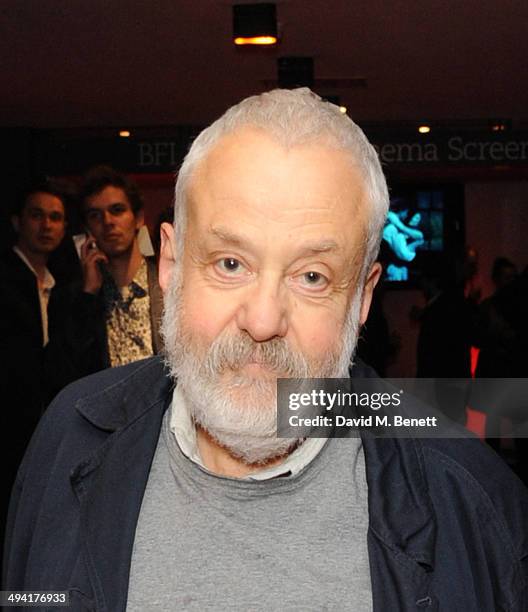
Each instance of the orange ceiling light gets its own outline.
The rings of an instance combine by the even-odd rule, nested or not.
[[[276,11],[276,7],[274,3],[258,3],[254,4],[239,4],[233,5],[233,43],[238,46],[250,45],[260,46],[273,45],[278,42]]]
[[[237,37],[233,40],[235,45],[272,45],[277,43],[277,37],[273,36],[257,36],[253,37]]]

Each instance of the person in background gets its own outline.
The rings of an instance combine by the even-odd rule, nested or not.
[[[479,270],[479,254],[477,249],[471,245],[466,245],[464,252],[463,257],[459,257],[455,263],[457,277],[461,276],[463,284],[464,296],[472,306],[476,306],[480,301],[482,293],[481,280]]]
[[[495,291],[498,291],[511,282],[517,277],[517,267],[512,261],[505,257],[497,257],[493,263],[492,272],[492,280],[495,287]]]
[[[158,282],[155,258],[145,258],[140,251],[138,234],[144,223],[142,199],[136,185],[126,177],[108,167],[100,166],[92,169],[85,175],[80,194],[81,206],[87,237],[80,250],[83,280],[82,287],[73,310],[72,336],[76,339],[74,350],[80,373],[88,374],[110,366],[122,365],[158,353],[161,345],[158,330],[162,307],[162,300]]]
[[[479,304],[477,317],[475,325],[474,344],[480,349],[475,373],[476,377],[496,377],[511,376],[512,367],[509,362],[510,348],[516,337],[516,332],[499,312],[498,305],[502,291],[506,287],[517,277],[516,265],[505,257],[497,257],[493,263],[491,276],[495,289],[494,293]]]
[[[528,322],[526,314],[528,310],[528,265],[518,276],[501,287],[494,296],[494,307],[498,315],[513,333],[508,344],[507,354],[505,359],[508,369],[502,376],[524,379],[528,378],[528,361],[526,357],[528,350]],[[521,402],[514,406],[509,415],[517,432],[514,441],[514,458],[516,471],[523,481],[528,485],[528,412],[526,398],[523,398]]]
[[[473,311],[464,295],[463,282],[459,272],[462,267],[445,256],[438,255],[427,262],[421,279],[421,283],[426,305],[421,313],[417,352],[417,378],[469,378],[471,374],[470,367],[470,355]]]
[[[462,424],[466,423],[466,406],[469,380],[471,376],[471,350],[475,311],[475,307],[471,300],[464,296],[464,285],[463,256],[452,258],[438,254],[426,263],[421,281],[422,289],[426,303],[420,314],[420,327],[417,344],[417,378],[439,379],[435,384],[437,400],[442,397],[441,410],[449,418]],[[440,379],[453,379],[450,384]]]
[[[47,404],[56,390],[55,377],[58,353],[55,341],[60,319],[57,315],[57,281],[48,266],[50,257],[59,247],[65,235],[66,225],[66,212],[64,186],[57,181],[46,179],[30,186],[19,199],[11,219],[16,235],[15,244],[0,255],[0,358],[2,365],[0,372],[0,383],[2,402],[1,417],[5,458],[2,469],[2,520],[5,514],[10,489],[19,463],[31,436]]]
[[[475,344],[479,349],[475,376],[480,379],[525,378],[528,374],[526,366],[526,352],[528,347],[526,319],[527,299],[527,275],[517,276],[517,266],[506,257],[497,257],[493,263],[491,275],[495,290],[491,296],[481,302],[475,327]],[[501,435],[505,419],[516,426],[528,419],[525,405],[519,406],[499,402],[501,391],[500,385],[496,391],[489,391],[485,397],[481,397],[477,407],[486,414],[486,442],[506,459],[512,461],[523,479],[528,483],[528,450],[525,439],[517,438],[514,442],[514,450],[513,454],[502,446]]]

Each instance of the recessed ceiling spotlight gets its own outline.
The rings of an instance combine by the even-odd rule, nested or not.
[[[277,34],[276,7],[274,3],[259,3],[255,4],[241,4],[233,5],[233,41],[235,45],[273,45],[277,43]]]
[[[422,134],[425,134],[430,133],[431,129],[432,128],[428,125],[423,124],[418,127],[418,132]]]
[[[346,114],[347,112],[347,107],[345,106],[339,106],[339,110],[342,114]]]
[[[120,130],[119,132],[119,136],[123,138],[127,138],[131,136],[131,132],[128,130]]]

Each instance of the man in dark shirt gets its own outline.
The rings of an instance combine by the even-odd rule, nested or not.
[[[54,361],[54,330],[59,323],[54,317],[56,301],[56,280],[48,267],[49,256],[58,248],[64,237],[66,224],[64,195],[59,184],[48,180],[30,187],[20,199],[11,219],[17,236],[15,245],[3,253],[0,259],[0,353],[2,365],[0,377],[1,396],[4,403],[2,411],[2,430],[4,434],[4,444],[7,449],[7,464],[3,466],[2,511],[4,515],[7,498],[18,465],[33,431],[44,409],[57,389],[49,375],[54,367],[46,367]]]

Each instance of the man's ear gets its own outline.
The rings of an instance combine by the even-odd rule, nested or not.
[[[363,291],[362,301],[360,313],[360,324],[363,325],[367,319],[372,299],[374,289],[380,278],[382,270],[382,266],[379,262],[375,262],[372,267],[367,277]]]
[[[175,263],[177,250],[173,226],[169,223],[166,222],[161,224],[160,232],[161,242],[159,262],[159,283],[164,295],[168,287]]]

